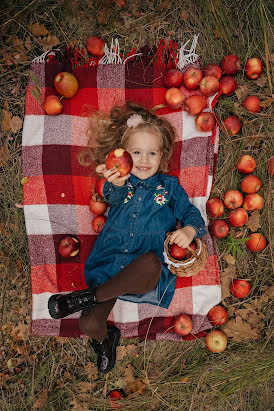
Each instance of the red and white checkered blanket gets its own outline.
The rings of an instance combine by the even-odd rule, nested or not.
[[[85,60],[79,52],[65,51],[62,56],[58,52],[45,55],[32,62],[26,98],[22,148],[22,175],[29,178],[23,187],[24,210],[30,257],[33,304],[31,334],[49,336],[83,337],[78,325],[79,312],[62,320],[55,320],[50,317],[47,307],[48,298],[54,293],[66,293],[86,287],[83,272],[83,266],[97,238],[97,234],[92,230],[91,222],[94,217],[89,210],[88,204],[91,196],[91,188],[96,177],[93,165],[85,169],[77,162],[77,155],[86,145],[87,118],[84,114],[88,105],[107,113],[114,104],[122,104],[129,99],[150,108],[163,103],[166,90],[163,84],[163,77],[168,67],[179,67],[175,43],[168,49],[162,41],[158,49],[146,47],[139,51],[143,54],[116,62],[98,63],[98,59]],[[216,253],[211,236],[207,234],[203,239],[208,245],[209,257],[206,268],[194,277],[177,279],[174,297],[168,309],[159,308],[150,304],[137,304],[118,299],[107,321],[119,327],[122,337],[180,341],[182,337],[175,334],[172,328],[174,317],[181,313],[191,314],[194,326],[193,331],[194,336],[202,336],[204,330],[211,328],[206,316],[210,308],[221,301],[221,293]],[[162,108],[156,113],[167,118],[176,128],[179,136],[171,163],[171,174],[176,175],[189,196],[191,202],[199,208],[203,217],[207,221],[205,206],[211,191],[218,148],[218,128],[208,133],[197,131],[194,118],[185,111]],[[56,94],[53,81],[56,74],[62,71],[72,72],[79,80],[79,92],[71,99],[63,99],[64,110],[59,116],[47,116],[35,97],[40,90],[43,99],[48,94]],[[59,255],[58,246],[61,239],[69,235],[78,236],[81,244],[80,253],[71,259],[64,259]],[[208,110],[213,99],[209,97]]]

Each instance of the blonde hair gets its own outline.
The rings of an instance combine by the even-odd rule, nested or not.
[[[81,152],[78,158],[81,165],[88,166],[93,162],[97,165],[105,163],[106,157],[110,151],[120,147],[126,148],[127,142],[131,134],[137,131],[144,130],[153,134],[157,133],[161,135],[162,139],[161,149],[162,155],[158,171],[164,173],[168,172],[168,164],[173,154],[176,132],[174,128],[166,119],[158,117],[151,111],[132,101],[128,101],[124,106],[114,106],[111,110],[109,115],[94,111],[89,119],[89,127],[87,131],[88,137],[87,147]],[[141,116],[143,121],[136,127],[128,127],[127,121],[132,114],[137,114]]]

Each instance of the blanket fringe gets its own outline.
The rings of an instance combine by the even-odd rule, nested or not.
[[[125,64],[135,60],[140,56],[144,55],[143,51],[136,53],[136,48],[131,48],[130,52],[125,57],[121,52],[119,42],[117,38],[111,41],[110,48],[106,43],[105,48],[105,53],[103,57],[92,57],[87,59],[84,54],[84,50],[80,48],[74,48],[68,47],[64,50],[51,50],[44,53],[40,56],[34,59],[32,63],[43,63],[47,62],[52,63],[56,63],[57,55],[60,54],[71,64],[73,69],[81,68],[85,68],[102,64]],[[191,43],[189,39],[185,44],[181,43],[180,48],[178,48],[178,43],[170,41],[169,47],[164,39],[160,40],[160,41],[153,56],[150,55],[149,58],[154,60],[154,66],[161,68],[175,68],[182,70],[190,64],[195,64],[199,59],[199,55],[195,53],[199,35],[194,35],[190,48],[186,48]]]

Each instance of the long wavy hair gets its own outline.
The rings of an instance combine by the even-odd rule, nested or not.
[[[151,111],[132,101],[128,101],[122,106],[117,105],[112,108],[109,115],[98,112],[93,112],[89,119],[89,126],[87,131],[88,139],[87,147],[79,154],[78,160],[82,166],[88,166],[94,163],[97,165],[105,163],[106,156],[113,150],[120,147],[126,148],[128,139],[133,132],[143,130],[154,134],[158,132],[162,138],[162,145],[161,147],[162,155],[159,167],[159,172],[164,173],[168,172],[168,163],[172,156],[174,148],[174,144],[176,137],[176,132],[173,126],[165,119],[157,116]],[[127,123],[128,118],[134,114],[140,114],[145,122],[140,124],[135,128],[128,128]]]

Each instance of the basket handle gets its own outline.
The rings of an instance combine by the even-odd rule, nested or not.
[[[194,250],[189,246],[185,247],[190,251],[193,256],[196,256],[198,252],[198,247]],[[171,235],[173,233],[171,232],[167,232],[166,235],[168,239]]]

